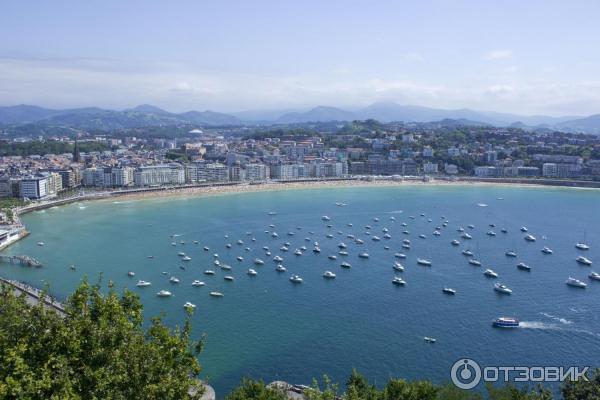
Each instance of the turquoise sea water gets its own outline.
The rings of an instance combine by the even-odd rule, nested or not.
[[[354,366],[377,384],[384,384],[388,377],[427,378],[439,382],[448,381],[451,366],[460,357],[469,357],[484,365],[597,365],[600,352],[600,282],[588,281],[587,274],[597,268],[580,266],[574,260],[581,253],[600,266],[600,191],[570,189],[460,186],[405,186],[394,188],[316,189],[227,195],[202,198],[180,198],[79,203],[32,213],[22,218],[32,234],[3,253],[31,255],[43,262],[44,268],[33,269],[7,264],[0,265],[0,275],[38,285],[49,282],[53,293],[66,296],[86,274],[94,280],[100,270],[119,287],[127,287],[140,294],[147,317],[163,312],[169,325],[183,322],[185,301],[197,304],[194,325],[196,335],[207,332],[207,344],[201,359],[204,375],[221,395],[245,377],[306,383],[326,372],[335,381],[344,382]],[[516,316],[524,322],[519,330],[492,329],[491,320],[502,315]],[[407,253],[404,272],[398,273],[407,283],[403,288],[392,285],[395,252]],[[483,267],[472,267],[460,252],[467,247],[479,254]],[[454,248],[449,241],[459,237],[458,226],[463,226],[474,238]],[[569,275],[589,283],[586,290],[577,290],[564,284]],[[513,288],[513,296],[500,296],[492,290],[497,280]],[[326,256],[337,253],[340,240],[347,244],[349,255],[331,262]],[[225,272],[212,265],[214,252],[234,269]],[[277,273],[271,257],[281,254],[288,272]],[[519,228],[525,224],[538,241],[526,243]],[[438,237],[431,235],[444,216],[450,221]],[[584,238],[592,248],[583,254],[573,246]],[[482,276],[485,268],[492,268],[501,275],[495,280]],[[302,276],[304,284],[294,285],[288,279],[293,272]],[[416,265],[417,256],[433,261],[431,268]],[[157,290],[168,289],[175,295],[170,298],[157,298]],[[138,278],[153,282],[149,288],[135,288]],[[182,280],[178,285],[170,284],[162,270]],[[521,260],[533,267],[530,273],[515,268]],[[441,293],[444,285],[457,289],[455,297]],[[313,241],[318,241],[323,252],[317,256],[311,251]],[[372,241],[366,233],[366,224],[382,241]],[[293,251],[304,244],[308,249],[303,256],[294,256]],[[338,274],[334,281],[321,276],[326,269]],[[364,239],[364,246],[354,244],[347,233]],[[193,259],[185,264],[177,254],[182,250]],[[411,239],[411,250],[401,249],[402,239]],[[539,250],[547,244],[555,252],[546,256]],[[211,290],[224,292],[223,299],[208,296]],[[289,253],[278,250],[286,240],[291,243]],[[195,278],[207,283],[200,288],[190,286]],[[263,267],[252,264],[255,256],[265,260]],[[506,258],[505,251],[516,250],[518,258]],[[249,267],[259,271],[255,278],[245,274]],[[425,343],[423,336],[438,338],[435,344]],[[384,240],[382,228],[386,227],[393,238]],[[346,259],[353,268],[341,269],[339,264]],[[357,258],[362,250],[371,254],[369,259]],[[264,231],[274,230],[280,235],[276,240]],[[273,256],[266,257],[262,246],[269,246]],[[222,280],[227,273],[235,277],[234,283]],[[215,269],[215,276],[203,275],[205,269]],[[485,235],[490,228],[497,232],[496,238]],[[180,234],[173,247],[171,234]],[[328,223],[320,219],[324,214],[332,218]],[[135,271],[136,277],[127,277],[127,271]],[[342,208],[336,202],[348,203]]]

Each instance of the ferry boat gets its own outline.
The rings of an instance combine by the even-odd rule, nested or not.
[[[494,290],[502,294],[512,294],[512,290],[505,285],[500,283],[496,283],[494,286]]]
[[[394,277],[392,281],[393,284],[396,285],[405,285],[406,283],[402,278],[398,277]]]
[[[325,271],[325,273],[323,275],[324,278],[328,279],[332,279],[336,278],[336,274],[330,271]]]
[[[255,276],[257,275],[257,271],[253,269],[248,269],[247,274],[250,276]]]
[[[521,261],[518,265],[517,263],[517,268],[521,270],[527,271],[531,271],[531,267],[528,265],[522,262]]]
[[[191,285],[197,287],[204,286],[205,284],[205,283],[199,280],[194,280]]]
[[[160,290],[157,294],[158,297],[168,297],[172,296],[172,293],[166,290]]]
[[[393,266],[393,269],[397,271],[401,271],[400,272],[404,271],[404,267],[401,263],[395,262]]]
[[[417,263],[418,265],[427,266],[431,266],[432,264],[432,262],[428,260],[420,258],[417,258]]]
[[[147,281],[141,280],[139,280],[136,285],[138,287],[146,287],[151,285],[151,283]]]
[[[339,265],[343,268],[351,268],[351,264],[347,262],[343,262]]]
[[[577,279],[570,277],[569,277],[566,282],[566,284],[573,287],[585,289],[587,286],[587,284]]]
[[[445,287],[442,291],[447,294],[451,295],[455,295],[456,294],[456,290],[452,288]]]
[[[578,256],[576,259],[576,261],[580,264],[588,266],[592,265],[592,261],[589,259],[583,256]]]
[[[286,269],[282,264],[278,264],[276,267],[276,271],[279,272],[285,272],[286,270]]]
[[[592,271],[589,275],[588,274],[589,279],[593,280],[600,281],[600,274]]]
[[[224,296],[223,293],[216,291],[212,291],[214,292],[210,292],[209,295],[215,297],[222,297]]]
[[[186,302],[183,306],[183,308],[188,309],[195,309],[196,307],[196,305],[190,302]]]
[[[491,269],[487,269],[484,271],[484,275],[488,276],[486,277],[497,278],[498,276],[498,274],[496,272]]]
[[[541,251],[542,253],[547,254],[553,254],[553,252],[549,247],[545,246],[544,246]]]
[[[298,275],[293,275],[288,279],[293,283],[302,283],[303,281],[303,279]]]
[[[493,327],[504,328],[515,328],[519,327],[519,323],[520,323],[518,319],[510,317],[499,317],[492,322]]]

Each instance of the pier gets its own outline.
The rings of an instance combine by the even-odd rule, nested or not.
[[[11,280],[0,277],[0,284],[8,286],[12,288],[16,295],[25,294],[27,303],[33,306],[35,306],[42,302],[46,308],[58,312],[61,316],[65,316],[66,312],[63,304],[48,294],[44,294],[41,290],[19,281]]]
[[[32,257],[24,255],[19,256],[0,255],[0,262],[8,263],[13,264],[18,264],[26,266],[35,267],[41,267],[42,265],[40,262]]]

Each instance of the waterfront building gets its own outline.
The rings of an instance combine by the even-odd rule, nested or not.
[[[49,196],[48,178],[44,176],[32,176],[21,179],[20,184],[20,197],[31,199],[42,199]]]
[[[453,175],[458,174],[458,169],[457,165],[453,164],[446,164],[445,163],[444,170],[446,173],[447,174]]]
[[[479,166],[474,168],[474,175],[478,177],[495,177],[499,176],[499,172],[498,168],[491,166]]]
[[[163,165],[143,166],[138,168],[134,173],[134,182],[136,186],[174,185],[177,185],[185,183],[185,175],[184,170],[179,164],[161,164]]]
[[[247,164],[245,169],[246,173],[246,179],[250,181],[261,181],[266,180],[269,175],[269,169],[266,165],[262,164],[258,164],[254,163],[255,164]]]
[[[438,172],[438,164],[436,163],[430,163],[428,162],[423,164],[423,173],[428,174],[437,174]]]
[[[557,177],[558,175],[558,167],[556,163],[544,163],[542,167],[542,175],[545,177]]]

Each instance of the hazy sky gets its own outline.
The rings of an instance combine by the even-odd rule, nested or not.
[[[203,110],[233,111],[308,107],[318,105],[360,107],[379,100],[446,108],[469,108],[530,114],[600,114],[600,1],[522,1],[424,1],[239,0],[153,1],[94,0],[60,1],[0,0],[0,105],[27,103],[53,107],[97,106],[123,108],[149,102],[172,111]]]

